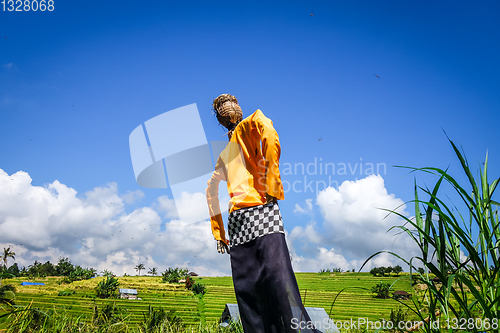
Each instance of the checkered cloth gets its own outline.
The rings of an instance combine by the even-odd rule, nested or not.
[[[284,233],[284,229],[279,207],[277,203],[271,203],[267,204],[239,209],[230,213],[228,219],[228,226],[230,245],[231,247],[246,243],[258,237],[274,233]]]

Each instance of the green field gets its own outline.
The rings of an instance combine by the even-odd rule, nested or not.
[[[329,313],[333,302],[338,292],[347,287],[359,287],[369,289],[379,282],[391,283],[398,279],[394,277],[373,277],[368,273],[297,273],[296,275],[301,294],[306,307],[322,307]],[[388,319],[391,309],[398,308],[398,303],[391,299],[375,299],[370,292],[365,290],[350,288],[341,293],[337,299],[331,313],[331,317],[336,321],[367,317],[371,320]],[[205,308],[204,314],[207,320],[214,320],[219,319],[226,303],[236,303],[231,277],[219,278],[205,277],[200,280],[206,285],[209,292],[204,296]],[[394,285],[394,290],[404,290],[412,294],[412,289],[408,278],[403,278]]]
[[[63,311],[75,316],[82,315],[90,318],[96,305],[100,308],[105,304],[115,304],[124,311],[132,322],[140,322],[143,318],[143,312],[147,311],[149,305],[173,310],[189,325],[197,325],[201,322],[215,322],[220,318],[226,303],[236,303],[231,277],[197,277],[196,281],[203,283],[207,288],[207,293],[201,298],[194,296],[192,292],[185,289],[183,284],[172,284],[162,283],[160,277],[140,277],[119,277],[120,288],[137,289],[141,300],[101,299],[95,298],[93,289],[102,278],[98,278],[58,285],[59,277],[51,277],[35,279],[29,282],[44,282],[46,286],[21,286],[20,282],[28,280],[22,278],[10,279],[2,282],[14,284],[16,288],[16,305],[29,305],[46,310]],[[322,307],[329,313],[334,299],[342,289],[349,288],[339,295],[331,312],[331,316],[334,321],[364,318],[371,320],[389,319],[390,309],[397,309],[399,305],[395,300],[374,298],[369,289],[381,281],[388,283],[396,281],[398,277],[373,277],[368,273],[297,273],[296,275],[302,297],[306,307]],[[393,290],[403,290],[413,293],[408,277],[403,275],[393,286]],[[71,296],[58,296],[58,292],[63,290],[75,291]]]

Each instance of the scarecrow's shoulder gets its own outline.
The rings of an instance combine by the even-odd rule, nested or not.
[[[260,109],[257,109],[253,114],[244,119],[244,121],[246,121],[252,124],[257,124],[261,123],[266,124],[270,123],[272,126],[272,120],[267,117],[264,114]]]

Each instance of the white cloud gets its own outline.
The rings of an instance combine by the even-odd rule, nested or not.
[[[172,199],[165,195],[158,197],[156,201],[152,206],[166,218],[177,219],[182,219],[183,221],[192,223],[201,221],[205,219],[209,216],[208,207],[205,193],[198,192],[194,193],[182,192],[178,198]],[[227,204],[227,201],[221,201],[221,205]]]
[[[99,271],[106,269],[111,270],[117,274],[136,274],[134,267],[141,262],[145,264],[147,269],[156,267],[161,271],[170,266],[184,266],[200,274],[225,275],[230,274],[229,257],[218,254],[216,250],[216,244],[211,233],[210,222],[206,221],[190,224],[177,220],[164,221],[154,208],[148,207],[137,208],[129,214],[125,213],[125,204],[141,197],[141,191],[131,192],[119,196],[117,183],[110,183],[103,187],[97,187],[81,196],[73,189],[57,181],[43,187],[32,185],[30,176],[22,170],[10,176],[0,168],[0,247],[12,245],[18,265],[25,266],[32,264],[34,260],[57,263],[59,257],[69,257],[74,264],[95,268]],[[168,217],[168,197],[160,197],[155,208],[162,207]],[[196,195],[190,198],[200,200]]]
[[[305,202],[305,206],[303,209],[299,204],[295,204],[294,213],[305,214],[310,214],[312,213],[313,205],[312,203],[313,199],[306,199]]]
[[[314,223],[310,223],[304,228],[300,226],[295,226],[292,230],[288,235],[288,240],[292,242],[298,239],[302,239],[307,241],[309,243],[316,244],[316,245],[320,244],[324,242],[324,237],[317,230]]]
[[[327,269],[332,264],[344,265],[343,269],[357,269],[371,255],[382,250],[387,250],[395,252],[408,259],[417,254],[417,249],[414,243],[405,234],[395,238],[396,231],[387,233],[388,229],[395,225],[400,225],[404,222],[394,214],[390,214],[383,209],[396,210],[400,213],[407,215],[403,201],[388,193],[385,187],[383,178],[378,175],[372,175],[356,181],[346,181],[337,189],[330,187],[320,192],[317,197],[316,202],[324,219],[322,228],[325,232],[319,232],[313,222],[305,228],[297,227],[289,234],[289,242],[293,251],[299,250],[307,256],[303,259],[296,255],[298,259],[296,265],[298,270],[305,270],[312,266],[317,267],[320,263]],[[379,255],[366,265],[366,269],[376,266],[385,266],[401,264],[400,260],[389,255]],[[314,258],[308,262],[307,258]],[[335,258],[334,262],[329,258]]]
[[[460,259],[459,257],[460,263],[464,263],[468,260],[468,256],[466,256],[464,252],[461,249],[460,252]]]
[[[194,193],[182,192],[180,198],[175,198],[175,203],[179,217],[186,221],[193,222],[197,222],[207,218],[209,215],[207,201],[205,193],[198,192]]]
[[[135,191],[127,191],[125,194],[121,195],[121,199],[122,199],[124,203],[128,204],[132,204],[136,202],[136,201],[140,201],[145,196],[143,191],[137,190]]]
[[[154,208],[161,213],[162,213],[165,218],[178,218],[178,215],[176,207],[175,202],[172,198],[171,200],[167,195],[162,195],[157,198],[155,203],[153,204],[153,208]]]
[[[348,262],[346,258],[340,254],[334,249],[332,248],[329,250],[323,247],[318,247],[315,256],[311,257],[306,257],[302,256],[292,255],[292,263],[295,271],[302,271],[309,272],[307,271],[317,272],[322,269],[331,268],[340,268],[345,271],[355,268],[352,263]]]

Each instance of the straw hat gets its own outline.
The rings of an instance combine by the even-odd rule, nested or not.
[[[228,130],[232,131],[235,127],[242,119],[243,115],[241,107],[239,105],[236,97],[232,95],[228,94],[222,94],[216,98],[213,102],[213,109],[218,120],[220,124],[227,128]]]

